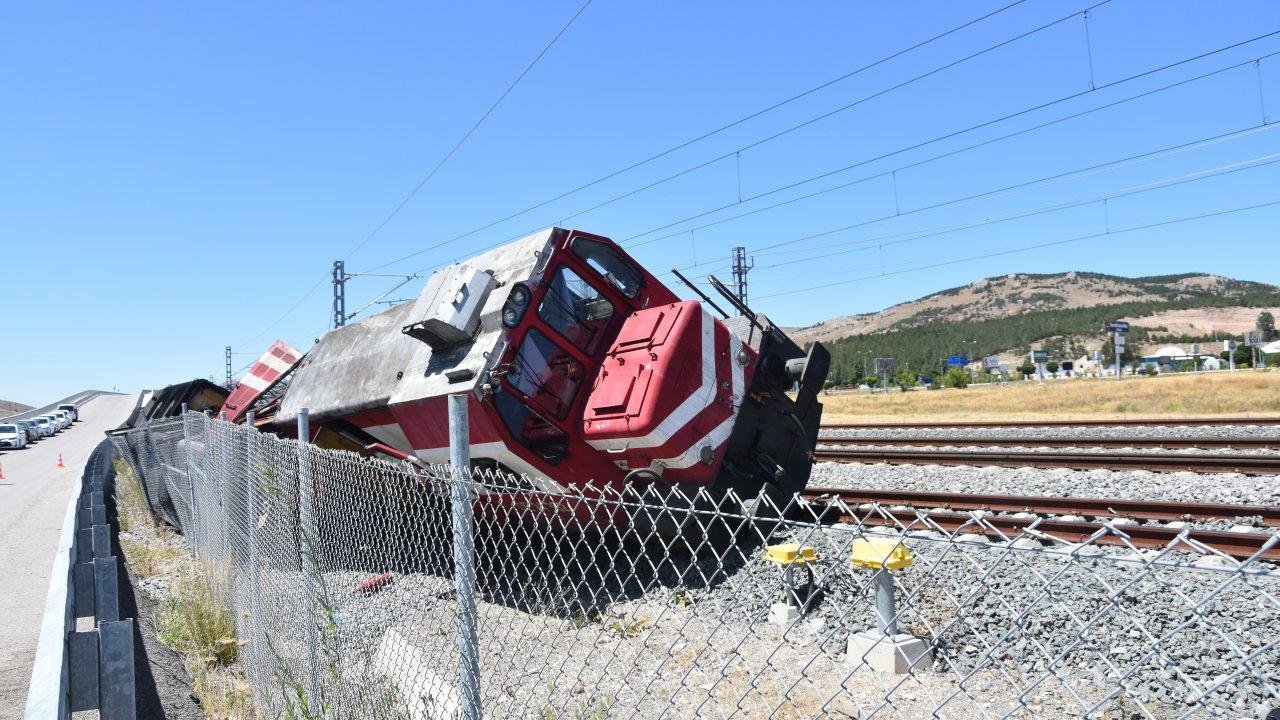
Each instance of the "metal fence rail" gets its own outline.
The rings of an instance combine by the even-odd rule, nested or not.
[[[135,468],[153,512],[182,529],[194,551],[210,562],[239,621],[245,667],[263,716],[307,717],[759,718],[1266,717],[1280,702],[1280,567],[1259,557],[1240,561],[1183,537],[1158,550],[1058,539],[1031,525],[1011,536],[975,511],[964,527],[946,530],[923,510],[909,515],[873,503],[820,514],[800,502],[671,492],[655,487],[586,492],[554,491],[455,459],[455,464],[422,468],[319,448],[191,413],[115,439],[117,450]],[[1105,524],[1102,533],[1124,537],[1124,525]],[[1280,545],[1276,532],[1263,549]]]

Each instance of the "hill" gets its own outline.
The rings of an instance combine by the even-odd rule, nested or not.
[[[19,413],[34,409],[32,406],[10,401],[0,400],[0,417],[6,417],[10,415]]]
[[[1102,324],[1109,320],[1124,319],[1131,323],[1131,346],[1208,341],[1249,330],[1263,309],[1280,315],[1280,286],[1199,273],[1131,278],[1086,272],[1069,272],[1049,275],[1015,274],[983,279],[868,314],[844,316],[789,331],[798,342],[822,341],[833,351],[832,379],[841,382],[861,376],[865,358],[894,357],[899,365],[922,371],[934,368],[948,354],[964,354],[974,358],[997,353],[1007,361],[1026,354],[1033,345],[1050,351],[1055,360],[1074,359],[1103,346]]]

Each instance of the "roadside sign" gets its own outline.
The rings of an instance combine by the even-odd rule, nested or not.
[[[932,385],[934,381],[934,377],[930,375],[921,375],[919,378],[920,383],[927,386]]]
[[[894,373],[894,358],[875,358],[875,371],[877,375],[886,375]]]
[[[1033,350],[1031,353],[1031,358],[1033,363],[1044,363],[1048,362],[1048,352],[1044,350]]]
[[[1238,345],[1237,341],[1233,340],[1223,340],[1223,350],[1226,352],[1231,352],[1237,349]]]
[[[999,357],[996,355],[992,355],[984,358],[984,368],[988,370],[997,370],[1000,366]]]
[[[1257,331],[1249,331],[1245,333],[1245,343],[1247,347],[1260,346],[1263,344],[1262,340],[1261,333]]]
[[[1121,335],[1117,335],[1115,338],[1114,343],[1117,352],[1121,351],[1126,345],[1125,336]]]
[[[1105,330],[1113,332],[1125,333],[1129,331],[1130,327],[1129,323],[1124,321],[1109,321],[1103,329]]]
[[[969,361],[967,356],[959,355],[950,355],[947,359],[947,367],[962,367],[968,364]]]

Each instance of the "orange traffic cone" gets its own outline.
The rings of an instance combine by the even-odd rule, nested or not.
[[[59,453],[56,468],[65,468],[63,458],[61,453]]]

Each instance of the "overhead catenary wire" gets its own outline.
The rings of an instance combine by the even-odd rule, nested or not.
[[[764,256],[812,251],[830,247],[844,247],[845,243],[823,245],[779,250],[782,248],[852,230],[914,217],[919,214],[1030,189],[1048,184],[1087,177],[1103,172],[1152,161],[1218,143],[1276,129],[1276,123],[1263,126],[1256,125],[1132,155],[979,192],[904,211],[899,210],[872,218],[776,242],[751,249],[753,256]],[[682,270],[700,266],[708,262],[679,266]],[[943,228],[931,228],[901,234],[908,235]],[[901,235],[888,235],[873,239],[890,239]]]
[[[986,227],[1042,214],[1080,207],[1124,197],[1128,197],[1249,170],[1280,164],[1280,153],[1271,153],[1242,161],[1109,192],[1043,206],[992,219],[977,220],[933,230],[928,229],[914,232],[869,238],[859,241],[860,245],[846,250],[826,253],[818,257],[804,257],[756,267],[761,270],[769,269],[859,252],[864,252],[981,227]],[[773,282],[796,279],[806,279],[830,273],[808,274],[800,276],[758,278],[755,282]]]
[[[762,296],[758,299],[766,299],[814,291],[890,276],[1022,252],[1145,230],[1280,205],[1280,198],[1272,197],[1241,206],[1237,206],[1166,220],[1134,226],[1108,229],[1099,232],[1039,243],[1004,248],[954,260],[947,260],[907,269],[889,272],[884,271],[856,278],[779,292]]]
[[[469,237],[630,172],[731,129],[817,93],[825,89],[941,40],[1023,4],[1027,0],[1017,0],[980,16],[858,67],[837,77],[810,88],[712,129],[625,166],[617,169],[556,195],[423,249],[381,265],[377,269],[404,261],[438,248]]]
[[[904,212],[884,215],[855,223],[777,242],[752,250],[753,254],[765,255],[783,253],[812,251],[839,245],[814,246],[783,251],[777,249],[805,241],[882,223],[896,221],[900,218],[934,211],[979,200],[1007,194],[1069,179],[1073,180],[1120,168],[1127,167],[1222,142],[1276,129],[1277,125],[1272,124],[1264,126],[1256,126],[1118,159],[977,193],[942,201]],[[1058,203],[1045,207],[1055,207]]]
[[[440,159],[420,182],[343,258],[349,259],[362,248],[388,224],[421,190],[458,151],[572,26],[591,4],[592,0],[585,0],[574,14],[504,90],[499,96]],[[330,278],[326,273],[302,297],[274,322],[257,335],[242,343],[238,347],[245,345],[256,340],[286,318],[325,282]]]
[[[586,0],[556,34],[525,67],[490,106],[434,166],[431,170],[354,249],[345,256],[348,259],[364,246],[398,214],[453,156],[492,114],[516,87],[564,35],[590,5],[593,0]]]
[[[1238,62],[1188,78],[1055,119],[907,164],[892,170],[880,172],[809,194],[776,203],[637,243],[632,243],[635,239],[742,204],[735,201],[688,216],[622,239],[620,243],[638,247],[746,217],[754,215],[837,190],[989,145],[1202,80],[1279,55],[1280,52],[1271,52],[1242,62]],[[1280,35],[1280,30],[1273,30],[1246,39],[1129,75],[1084,91],[1073,93],[882,154],[753,195],[741,201],[746,203],[793,189],[846,171],[943,141],[1094,93],[1109,89]],[[380,265],[373,269],[385,268],[437,248],[438,244]],[[524,236],[539,229],[533,228],[523,233],[486,246],[481,251],[491,249]],[[449,263],[433,265],[415,272],[422,273]],[[641,190],[653,187],[677,176],[670,176]],[[1085,11],[1079,11],[1052,24],[1074,17]]]
[[[905,165],[761,208],[756,209],[633,244],[637,247],[680,236],[692,230],[702,230],[882,177],[1035,131],[1214,76],[1276,56],[1279,52],[1273,52],[1242,62],[1236,63],[1164,86],[1072,114]],[[1279,29],[1252,38],[1128,76],[1087,90],[1070,94],[885,153],[755,194],[742,202],[747,203],[783,192],[876,162],[1079,98],[1272,37],[1280,34]],[[721,205],[650,229],[623,239],[622,244],[631,243],[635,240],[736,206],[741,203],[734,202]]]

